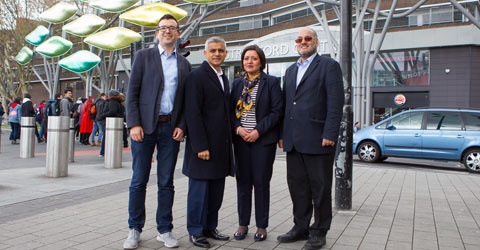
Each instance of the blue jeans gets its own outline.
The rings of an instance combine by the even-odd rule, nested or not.
[[[18,123],[10,122],[11,127],[11,131],[10,138],[8,138],[12,141],[15,140],[20,139],[20,124]]]
[[[95,134],[98,128],[99,133],[98,134],[97,142],[100,142],[102,140],[103,136],[103,129],[101,123],[97,121],[94,121],[94,124],[93,129],[91,135],[91,140],[90,140],[93,144],[95,141]]]
[[[142,142],[131,140],[132,162],[132,167],[133,173],[129,190],[129,217],[128,221],[130,229],[135,229],[141,232],[145,222],[145,206],[146,188],[150,173],[152,158],[155,147],[157,147],[157,184],[158,188],[157,199],[158,203],[156,215],[157,230],[160,233],[170,232],[173,228],[172,221],[172,209],[174,197],[174,192],[173,177],[179,149],[179,142],[173,140],[172,136],[173,128],[171,122],[159,122],[153,134],[145,134]]]

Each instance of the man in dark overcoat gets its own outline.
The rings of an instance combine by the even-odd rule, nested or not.
[[[183,172],[189,179],[189,185],[187,201],[187,228],[190,240],[194,245],[206,248],[211,247],[206,237],[218,240],[228,240],[229,237],[217,232],[218,218],[218,212],[222,203],[226,176],[233,175],[232,143],[229,114],[229,85],[228,80],[220,67],[225,59],[227,52],[225,42],[221,37],[211,37],[206,42],[204,54],[207,59],[200,67],[190,73],[186,81],[185,100],[185,113],[187,128],[185,154]]]

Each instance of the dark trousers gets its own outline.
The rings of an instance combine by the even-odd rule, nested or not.
[[[9,139],[12,141],[19,139],[20,139],[20,123],[18,123],[10,122],[11,129],[11,133]]]
[[[295,228],[298,230],[309,230],[311,234],[323,236],[327,233],[330,228],[332,217],[332,210],[331,191],[333,170],[334,154],[322,155],[303,154],[293,150],[287,153],[287,180],[291,198],[293,203],[293,211]],[[310,225],[313,212],[314,218],[314,222]]]
[[[243,141],[239,136],[235,136],[234,143],[236,165],[237,197],[237,206],[239,217],[239,226],[248,226],[250,222],[252,202],[252,188],[254,189],[255,199],[255,214],[256,226],[259,228],[268,228],[270,193],[270,181],[272,176],[273,164],[275,158],[276,148],[276,144],[264,146],[260,142],[250,143]]]
[[[152,158],[155,147],[157,148],[157,187],[158,185],[156,220],[158,233],[164,233],[169,232],[173,229],[172,219],[172,209],[174,198],[174,190],[173,177],[179,149],[179,143],[172,138],[173,127],[171,122],[159,122],[153,134],[145,134],[143,142],[131,141],[132,161],[132,167],[133,173],[129,190],[129,217],[128,221],[130,229],[135,229],[141,232],[145,222],[145,207],[146,189],[150,174]]]
[[[189,178],[189,182],[187,202],[187,229],[190,235],[201,235],[204,230],[213,230],[217,228],[218,224],[218,213],[223,201],[225,182],[225,178],[210,180],[201,180]]]

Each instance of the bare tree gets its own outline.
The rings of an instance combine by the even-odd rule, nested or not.
[[[14,59],[23,46],[28,46],[24,38],[29,33],[39,24],[30,18],[33,17],[46,6],[48,0],[26,0],[22,1],[16,0],[0,0],[0,51],[0,94],[4,101],[3,104],[10,102],[16,97],[21,96],[27,92],[27,88],[30,83],[31,71],[31,65],[22,66],[16,63]]]

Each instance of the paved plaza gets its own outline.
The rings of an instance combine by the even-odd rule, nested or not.
[[[0,249],[122,249],[122,244],[128,233],[127,218],[128,189],[131,172],[131,157],[128,149],[124,150],[123,169],[103,169],[103,158],[98,157],[98,148],[77,144],[76,162],[69,164],[69,176],[62,178],[45,178],[45,144],[36,144],[36,157],[32,159],[19,159],[18,152],[19,146],[8,144],[8,131],[4,130],[0,158]],[[353,210],[334,212],[332,227],[327,236],[327,244],[324,249],[348,250],[407,249],[461,249],[480,250],[480,175],[469,173],[451,164],[445,168],[430,168],[426,164],[435,165],[444,163],[429,161],[419,166],[402,167],[402,163],[386,163],[370,165],[354,161]],[[292,206],[286,182],[285,154],[278,151],[271,183],[270,220],[268,239],[263,242],[254,242],[255,225],[253,216],[249,235],[243,241],[231,240],[226,242],[214,241],[212,249],[301,249],[306,241],[280,245],[276,240],[277,236],[288,231],[292,226]],[[180,249],[197,249],[188,240],[186,226],[186,212],[187,178],[180,173],[184,155],[181,151],[175,174],[174,232],[180,241]],[[139,249],[164,249],[162,243],[156,241],[155,211],[156,207],[155,167],[153,167],[147,193],[147,219]],[[219,231],[232,236],[237,227],[235,178],[227,178],[224,200],[220,213]]]

